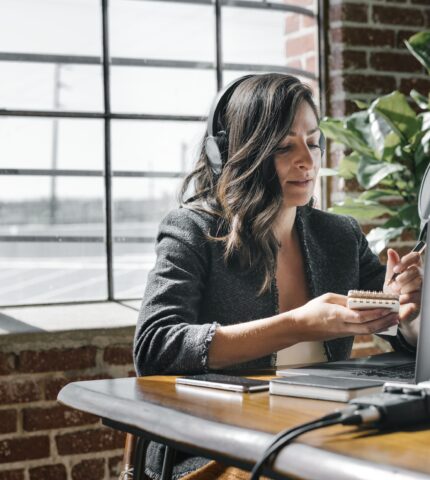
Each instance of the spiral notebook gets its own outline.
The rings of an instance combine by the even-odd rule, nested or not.
[[[348,293],[347,306],[352,309],[365,310],[377,308],[385,308],[394,312],[399,312],[400,305],[399,302],[399,295],[385,293],[385,292],[350,290]],[[396,324],[381,333],[381,335],[385,335],[396,336],[398,328]]]

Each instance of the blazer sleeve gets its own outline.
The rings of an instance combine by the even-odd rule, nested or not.
[[[367,240],[355,218],[349,217],[359,242],[360,274],[360,290],[370,290],[381,291],[383,288],[385,277],[386,267],[380,263],[378,258],[370,249]],[[382,338],[390,343],[394,350],[412,354],[416,352],[416,347],[409,344],[403,336],[399,328],[397,331],[397,336],[377,334]]]
[[[217,322],[210,324],[199,324],[200,306],[203,296],[210,259],[210,254],[207,240],[201,226],[196,221],[196,214],[186,209],[179,209],[170,213],[161,223],[156,245],[156,265],[149,274],[136,329],[134,345],[134,362],[138,375],[195,373],[208,371],[208,348],[217,327]]]

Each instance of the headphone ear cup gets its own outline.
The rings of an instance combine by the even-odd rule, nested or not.
[[[215,174],[220,174],[226,158],[228,149],[228,144],[227,135],[225,131],[220,131],[215,137],[210,135],[206,138],[205,143],[205,148],[206,154],[209,160],[211,168]]]
[[[326,140],[324,135],[322,131],[321,132],[320,138],[319,140],[319,144],[321,151],[321,155],[323,155],[325,151],[326,147]]]
[[[218,147],[217,138],[209,134],[205,141],[205,151],[212,169],[215,174],[219,174],[222,168],[222,164],[221,155]]]

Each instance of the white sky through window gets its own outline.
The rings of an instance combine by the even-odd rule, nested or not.
[[[214,6],[154,1],[110,0],[110,52],[113,57],[144,58],[214,62],[215,53]],[[0,52],[97,56],[101,55],[101,13],[99,0],[0,0]],[[50,168],[52,164],[52,132],[56,121],[58,135],[57,168],[101,170],[103,166],[103,129],[101,120],[16,118],[0,116],[0,168]],[[103,112],[102,69],[97,65],[55,65],[50,63],[0,62],[0,108],[85,111]],[[215,73],[211,70],[140,67],[111,67],[111,103],[113,112],[194,115],[206,115],[212,98],[216,91]],[[170,170],[191,169],[205,125],[199,122],[117,121],[112,123],[112,166],[119,170]],[[223,8],[223,53],[225,62],[284,65],[285,12],[237,8]],[[7,201],[35,198],[47,195],[45,178],[33,177],[27,181],[18,178],[13,187],[2,191],[0,200]],[[91,196],[94,192],[77,190],[74,182],[64,180],[61,193],[65,198]],[[121,197],[143,196],[137,183],[115,192]],[[56,106],[55,91],[58,95]]]

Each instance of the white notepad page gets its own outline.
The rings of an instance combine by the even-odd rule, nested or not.
[[[313,342],[302,342],[277,352],[277,357],[276,366],[285,366],[299,364],[325,362],[328,360],[325,352],[323,341],[315,341]]]

